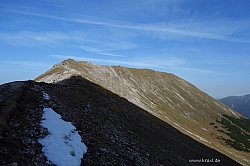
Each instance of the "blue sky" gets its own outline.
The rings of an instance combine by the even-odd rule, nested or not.
[[[120,65],[128,67],[145,68],[172,73],[188,81],[215,98],[219,98],[234,95],[242,95],[250,93],[250,0],[230,0],[226,1],[210,0],[130,0],[119,1],[115,0],[104,1],[82,0],[70,0],[16,1],[0,0],[0,84],[16,80],[22,80],[33,79],[48,70],[56,63],[69,58],[91,62],[103,65]]]

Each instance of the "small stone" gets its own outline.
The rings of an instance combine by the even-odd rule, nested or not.
[[[14,162],[9,165],[13,166],[18,166],[18,163]]]

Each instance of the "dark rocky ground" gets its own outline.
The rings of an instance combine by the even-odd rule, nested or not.
[[[0,165],[18,164],[19,165],[45,165],[46,158],[41,151],[42,147],[38,142],[38,138],[44,138],[47,134],[47,130],[40,126],[40,122],[44,107],[51,107],[62,116],[64,120],[72,122],[78,129],[83,141],[88,149],[82,160],[82,165],[184,165],[239,165],[238,163],[224,155],[202,144],[183,134],[171,126],[154,116],[115,94],[81,77],[74,77],[56,84],[37,83],[32,81],[10,83],[0,86]],[[220,163],[190,163],[189,159],[219,159]],[[42,91],[45,91],[51,98],[49,101],[43,100]]]

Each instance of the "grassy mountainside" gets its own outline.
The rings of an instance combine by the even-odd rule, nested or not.
[[[50,107],[62,116],[64,120],[72,122],[76,127],[84,142],[88,149],[82,161],[82,165],[195,165],[194,160],[211,161],[205,165],[214,165],[216,161],[221,165],[240,165],[228,157],[204,145],[185,135],[170,125],[137,106],[113,93],[81,77],[73,77],[55,84],[38,83],[32,81],[11,83],[0,86],[0,120],[1,124],[0,139],[0,161],[1,165],[7,165],[16,163],[19,165],[46,165],[46,158],[41,151],[42,146],[38,143],[38,139],[46,136],[48,132],[45,128],[41,127],[40,123],[42,116],[42,109],[45,107]],[[50,100],[43,99],[43,91],[50,95]]]
[[[232,96],[224,98],[219,100],[220,101],[228,106],[232,108],[241,114],[249,119],[250,119],[250,94],[242,96]]]
[[[71,59],[67,60],[55,65],[47,72],[35,79],[35,80],[39,82],[56,83],[75,75],[79,75],[124,98],[155,116],[166,122],[185,134],[202,143],[227,155],[242,164],[249,165],[250,160],[248,152],[239,150],[229,145],[227,140],[231,138],[225,133],[220,131],[224,129],[220,122],[225,117],[222,115],[227,115],[233,118],[243,118],[240,114],[201,91],[193,85],[182,79],[172,74],[145,69],[139,69],[127,68],[119,66],[103,66],[97,65],[87,62],[77,62]],[[238,128],[244,132],[241,127]]]

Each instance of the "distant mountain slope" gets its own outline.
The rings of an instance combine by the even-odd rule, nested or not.
[[[250,119],[250,94],[242,96],[232,96],[220,99],[219,101],[220,101],[225,104],[232,108],[241,114],[249,119]]]
[[[242,136],[245,138],[243,142],[237,142],[240,141],[238,137],[234,137],[234,132],[228,124],[233,123],[234,120],[244,121],[244,118],[237,112],[206,94],[188,82],[172,74],[145,69],[137,69],[118,66],[102,66],[86,62],[77,62],[71,59],[69,59],[55,65],[49,70],[34,80],[38,82],[57,83],[74,76],[80,76],[103,87],[124,98],[155,116],[166,122],[187,135],[200,142],[229,156],[242,164],[249,165],[250,159],[248,150],[250,150],[248,135],[250,135],[250,130],[241,128],[239,125],[236,130],[238,130],[249,134]],[[226,124],[223,122],[231,122]]]
[[[198,142],[178,131],[170,125],[142,109],[134,105],[125,99],[81,77],[73,77],[54,84],[39,83],[31,81],[16,82],[5,84],[0,86],[0,165],[51,165],[46,162],[46,158],[42,152],[42,145],[37,141],[49,134],[48,130],[40,125],[42,119],[43,109],[49,107],[61,115],[64,120],[72,122],[77,129],[83,141],[87,147],[87,152],[83,157],[81,165],[184,165],[197,165],[197,162],[206,162],[206,165],[214,165],[216,161],[220,165],[241,165],[228,157]],[[43,96],[48,93],[49,99]]]

